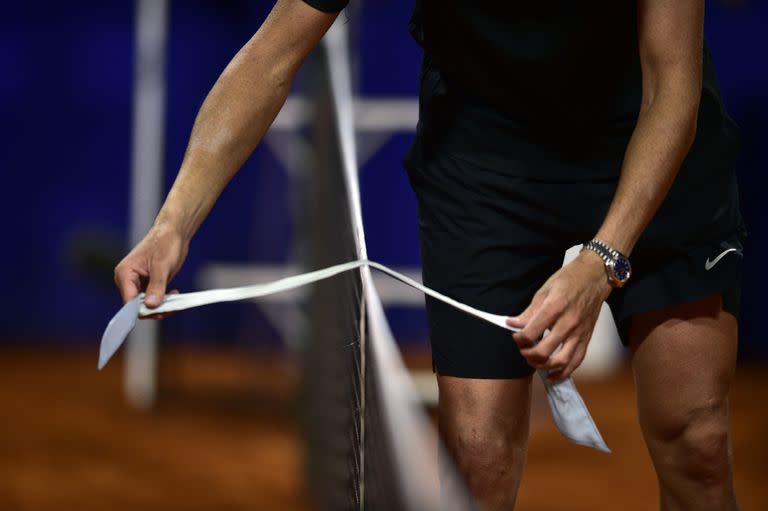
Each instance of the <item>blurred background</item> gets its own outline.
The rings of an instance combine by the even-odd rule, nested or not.
[[[294,418],[297,369],[291,358],[291,312],[279,303],[217,305],[174,316],[161,324],[156,393],[139,407],[125,398],[120,358],[101,373],[95,372],[100,334],[121,303],[112,282],[112,269],[131,246],[131,183],[137,11],[135,1],[26,2],[11,0],[0,9],[0,167],[6,192],[0,206],[4,238],[0,259],[7,283],[0,302],[0,509],[237,509],[307,509],[301,452]],[[768,253],[768,218],[763,200],[768,166],[768,3],[756,0],[707,1],[706,35],[717,65],[726,106],[742,131],[742,148],[737,170],[743,211],[750,233],[746,250],[741,322],[740,367],[733,398],[737,490],[746,509],[768,509],[768,419],[762,414],[767,385],[768,342],[762,322],[768,276],[761,261]],[[372,110],[387,108],[391,114],[366,123],[359,132],[362,199],[370,253],[375,260],[418,275],[418,251],[414,201],[401,161],[412,137],[420,51],[406,30],[413,1],[364,0],[356,8],[352,34],[356,95]],[[621,356],[578,383],[614,454],[603,457],[561,441],[546,416],[536,419],[520,507],[524,509],[651,509],[656,505],[655,481],[635,420],[631,377]],[[296,165],[290,118],[285,116],[228,188],[193,242],[186,264],[173,285],[183,291],[253,283],[292,262],[296,249],[293,215]],[[167,82],[163,185],[167,191],[180,164],[196,111],[226,63],[262,23],[273,2],[234,0],[188,0],[169,3],[164,71]],[[409,367],[429,369],[426,324],[419,296],[393,293],[385,300],[389,319]],[[558,487],[570,498],[560,507],[547,496]]]

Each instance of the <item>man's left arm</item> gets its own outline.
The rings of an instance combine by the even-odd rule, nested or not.
[[[627,148],[617,189],[609,210],[595,237],[625,255],[630,255],[642,233],[664,200],[694,140],[702,80],[704,2],[700,0],[638,0],[638,27],[639,47],[642,70],[642,103],[637,123]],[[607,281],[603,260],[593,251],[583,251],[575,260],[552,276],[536,295],[530,305],[521,315],[509,320],[509,324],[524,329],[513,336],[525,358],[534,367],[561,370],[553,379],[568,377],[582,362],[602,301],[610,294],[611,288]],[[541,338],[547,328],[551,333],[537,345],[532,344]],[[553,352],[562,344],[562,349],[552,357]]]
[[[695,138],[697,115],[701,93],[704,2],[700,0],[641,0],[638,4],[638,31],[643,80],[642,104],[636,127],[627,149],[616,194],[605,219],[596,237],[624,254],[630,254],[639,237],[660,206]]]

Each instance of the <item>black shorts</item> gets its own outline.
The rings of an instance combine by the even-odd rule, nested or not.
[[[598,230],[614,194],[618,179],[542,181],[503,174],[442,151],[421,159],[419,164],[405,160],[411,183],[418,199],[420,244],[424,284],[462,302],[493,313],[509,315],[520,313],[547,279],[562,266],[564,252],[571,246],[590,240]],[[668,196],[632,252],[633,276],[625,288],[614,290],[608,300],[624,344],[632,315],[721,293],[724,309],[737,315],[741,290],[742,246],[745,232],[739,211],[736,181],[733,171],[699,170],[689,167],[682,168]],[[532,374],[508,332],[428,298],[427,307],[434,369],[438,374],[471,378],[520,378]]]

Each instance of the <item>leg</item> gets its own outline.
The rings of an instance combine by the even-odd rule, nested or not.
[[[736,510],[737,506],[733,487],[728,394],[736,364],[737,324],[734,316],[722,310],[720,295],[702,300],[678,305],[633,317],[630,335],[640,423],[659,480],[661,509],[665,511],[680,510]]]
[[[446,376],[438,376],[439,393],[439,425],[441,436],[459,471],[474,497],[480,510],[509,510],[513,509],[526,457],[529,426],[531,387],[531,378],[511,379],[475,379]],[[451,484],[444,477],[441,484]]]
[[[440,150],[424,149],[417,166],[409,166],[409,176],[419,203],[419,232],[424,284],[462,302],[498,314],[512,314],[523,310],[537,290],[562,264],[562,217],[550,205],[568,200],[582,208],[582,195],[577,199],[570,188],[513,177],[507,178]],[[512,509],[525,460],[529,425],[532,369],[521,355],[509,333],[428,297],[426,303],[434,368],[438,375],[440,398],[438,411],[440,432],[460,474],[483,510]],[[447,489],[454,482],[441,473],[441,485]]]

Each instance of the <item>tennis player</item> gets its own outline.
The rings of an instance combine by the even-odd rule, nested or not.
[[[424,281],[428,286],[475,307],[502,314],[519,313],[508,322],[523,330],[514,336],[430,299],[427,304],[434,365],[440,389],[439,420],[441,433],[481,510],[512,510],[526,457],[532,374],[535,368],[548,369],[553,380],[569,377],[582,361],[602,302],[607,299],[632,358],[640,423],[659,481],[662,510],[734,510],[728,397],[735,366],[744,227],[739,211],[734,166],[738,135],[722,104],[712,60],[703,40],[704,0],[584,0],[576,2],[417,0],[409,29],[425,53],[420,78],[420,117],[415,141],[405,161],[419,204],[419,223]],[[150,232],[116,268],[116,281],[126,301],[146,287],[148,307],[161,303],[167,284],[183,263],[190,240],[225,186],[263,136],[283,104],[296,71],[333,22],[348,0],[279,0],[263,25],[226,68],[201,108],[178,176]],[[583,250],[574,261],[560,269],[564,249],[583,242]]]

